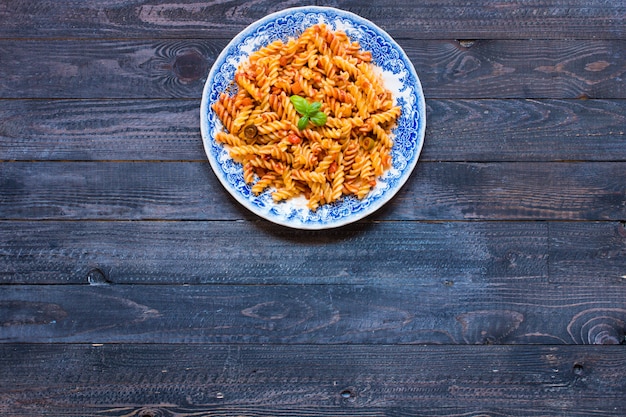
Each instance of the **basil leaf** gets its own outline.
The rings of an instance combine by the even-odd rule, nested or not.
[[[308,113],[309,105],[308,101],[304,98],[300,96],[296,95],[291,95],[290,100],[297,112],[303,115],[307,114]]]
[[[324,112],[319,111],[316,113],[310,118],[311,122],[317,126],[324,126],[327,120],[327,116]]]
[[[309,118],[306,114],[299,119],[297,126],[299,130],[303,130],[307,127],[309,120]]]
[[[320,111],[322,103],[320,102],[314,102],[310,105],[309,105],[307,114],[310,116],[312,116],[316,113]]]

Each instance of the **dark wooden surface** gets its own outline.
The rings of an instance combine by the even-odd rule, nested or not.
[[[110,0],[98,1],[4,0],[0,6],[0,416],[40,416],[296,416],[577,417],[626,415],[626,6],[624,0],[436,1],[331,1],[327,2]],[[199,103],[207,72],[224,46],[249,23],[273,11],[300,4],[328,5],[353,11],[381,26],[397,40],[415,65],[425,90],[427,109],[426,141],[420,160],[410,180],[387,206],[362,221],[332,231],[298,231],[273,225],[247,212],[219,185],[205,157],[199,130]]]

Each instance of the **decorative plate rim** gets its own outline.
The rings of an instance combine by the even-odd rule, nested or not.
[[[392,37],[374,23],[351,12],[327,6],[303,6],[287,8],[270,14],[252,23],[234,37],[217,57],[209,72],[204,87],[200,106],[201,134],[205,152],[214,173],[224,188],[242,205],[255,214],[274,223],[297,229],[319,230],[339,227],[362,219],[374,213],[392,199],[408,180],[418,161],[424,142],[426,120],[425,109],[425,100],[420,80],[411,61]],[[222,73],[233,72],[239,62],[248,56],[241,48],[257,41],[255,49],[279,37],[267,31],[270,24],[282,19],[288,19],[294,15],[306,19],[317,19],[333,25],[353,25],[354,35],[368,37],[359,30],[366,29],[374,33],[376,40],[382,41],[394,58],[383,54],[378,58],[385,58],[385,66],[392,62],[401,67],[410,84],[400,81],[400,91],[410,90],[409,102],[403,102],[403,115],[391,134],[409,135],[405,140],[413,144],[406,149],[412,153],[407,158],[397,153],[394,145],[392,152],[394,174],[385,173],[381,186],[376,188],[362,200],[350,197],[328,205],[323,205],[313,213],[304,205],[296,206],[293,201],[272,203],[268,192],[255,197],[250,191],[250,187],[237,177],[237,165],[232,162],[231,172],[226,172],[223,147],[214,141],[214,135],[222,125],[210,109],[211,95],[223,92],[215,90],[216,77]],[[403,117],[407,108],[418,120],[409,120]],[[261,33],[270,37],[263,42],[259,40]],[[383,181],[389,175],[392,186]],[[237,48],[240,54],[238,58],[232,55]],[[239,165],[239,171],[243,174],[243,168]],[[373,59],[377,57],[372,49]]]

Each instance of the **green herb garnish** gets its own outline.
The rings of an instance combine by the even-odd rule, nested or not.
[[[290,100],[297,112],[302,116],[299,120],[297,125],[299,130],[304,130],[310,121],[317,126],[322,126],[326,123],[327,115],[321,111],[321,103],[317,102],[309,103],[307,99],[297,95],[291,95]]]

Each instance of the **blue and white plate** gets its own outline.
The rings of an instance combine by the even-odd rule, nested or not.
[[[301,229],[321,229],[337,227],[359,220],[379,209],[395,195],[411,174],[417,162],[424,142],[425,124],[425,103],[420,81],[411,62],[400,47],[386,32],[367,20],[349,12],[327,7],[295,7],[271,14],[249,26],[235,37],[219,55],[210,72],[204,88],[201,106],[201,131],[205,150],[213,170],[222,184],[240,203],[259,216],[281,225]],[[297,37],[307,28],[318,23],[324,23],[334,30],[344,30],[351,39],[360,43],[362,49],[371,51],[374,64],[381,70],[385,87],[391,91],[397,104],[402,107],[402,114],[392,134],[395,142],[392,151],[392,167],[379,179],[376,187],[363,200],[344,196],[340,201],[321,206],[315,211],[308,210],[304,197],[276,203],[272,199],[270,190],[256,197],[243,179],[243,167],[231,159],[223,146],[215,141],[215,134],[224,128],[211,106],[232,83],[239,63],[247,59],[252,52],[278,39],[285,41]]]

